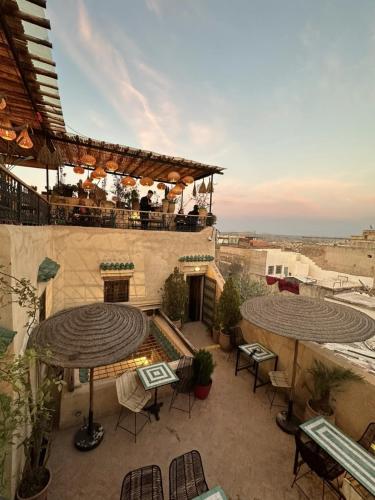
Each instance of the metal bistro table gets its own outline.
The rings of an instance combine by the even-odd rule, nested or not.
[[[179,380],[177,376],[166,362],[161,362],[147,366],[137,368],[138,375],[146,391],[154,389],[155,391],[154,400],[153,404],[145,408],[145,410],[153,414],[158,421],[159,418],[160,409],[163,403],[157,403],[157,389],[159,387],[173,383]]]
[[[370,453],[355,441],[342,432],[342,431],[322,417],[318,416],[300,425],[300,429],[316,443],[339,464],[367,490],[373,495],[375,495],[375,456]]]
[[[217,486],[194,498],[194,500],[227,500],[227,497],[221,487]]]
[[[265,347],[261,344],[257,343],[250,344],[244,344],[237,347],[237,355],[236,360],[235,375],[237,376],[238,371],[245,369],[249,371],[254,375],[254,379],[253,392],[255,393],[257,388],[270,383],[269,381],[266,382],[262,381],[258,385],[258,374],[259,364],[265,361],[274,359],[274,371],[276,371],[278,362],[278,356],[274,353]],[[241,352],[250,358],[250,363],[241,366],[239,365]]]

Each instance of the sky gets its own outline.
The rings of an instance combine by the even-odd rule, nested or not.
[[[214,211],[218,218],[218,228],[224,230],[331,236],[343,236],[360,233],[363,228],[375,223],[375,139],[375,1],[369,0],[154,0],[48,0],[47,13],[52,25],[51,38],[59,78],[58,83],[67,130],[109,141],[225,167],[225,176],[215,176]]]

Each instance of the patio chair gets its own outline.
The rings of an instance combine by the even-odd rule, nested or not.
[[[120,500],[164,500],[161,470],[158,465],[150,465],[132,471],[127,474],[123,480]]]
[[[375,422],[370,422],[372,423],[369,423],[366,429],[361,437],[358,441],[358,445],[359,444],[368,451],[374,455],[375,455]]]
[[[116,379],[116,386],[118,401],[121,406],[121,409],[115,430],[119,427],[133,435],[136,443],[136,437],[146,424],[147,422],[151,422],[149,412],[144,411],[144,407],[151,397],[150,393],[145,391],[136,373],[137,372],[126,372]],[[125,408],[134,413],[134,431],[120,424],[125,417],[121,418]],[[137,430],[137,415],[140,414],[146,419],[141,428]]]
[[[345,472],[343,468],[317,445],[316,443],[310,440],[307,441],[303,441],[299,430],[295,436],[296,451],[294,465],[294,472],[295,476],[291,488],[296,484],[304,495],[307,496],[298,483],[298,481],[311,472],[314,472],[322,481],[322,499],[324,499],[326,483],[341,499],[342,496],[339,490],[338,477]],[[308,470],[300,475],[301,468],[303,464],[307,464]],[[337,481],[337,487],[332,483],[336,479]],[[301,456],[301,460],[299,462],[299,455]]]
[[[241,345],[246,344],[241,327],[237,326],[230,329],[230,336],[231,350],[228,354],[227,359],[227,361],[229,361],[236,351],[237,347]]]
[[[193,375],[194,377],[193,368],[193,357],[184,356],[180,358],[176,371],[176,374],[179,380],[171,385],[174,390],[172,396],[169,411],[173,408],[178,410],[183,411],[189,414],[189,419],[191,416],[191,410],[194,404],[195,399],[193,391],[194,385]],[[182,408],[174,405],[179,394],[185,394],[188,398],[188,409]]]
[[[272,397],[270,397],[270,411],[274,405],[275,406],[282,407],[287,405],[280,405],[274,403],[277,392],[281,389],[285,389],[289,391],[291,389],[291,385],[288,379],[288,375],[286,371],[270,371],[268,375],[270,380],[272,393]]]
[[[173,459],[169,468],[169,500],[191,500],[205,492],[209,489],[207,485],[202,464],[201,456],[197,450],[193,450]]]

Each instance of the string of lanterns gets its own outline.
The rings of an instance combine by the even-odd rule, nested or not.
[[[28,124],[22,125],[21,126],[13,127],[12,123],[7,115],[0,117],[0,137],[7,141],[13,141],[15,140],[18,146],[24,149],[31,149],[34,145],[28,133]],[[6,97],[2,94],[0,94],[0,110],[1,112],[5,110],[7,106]],[[17,136],[17,131],[19,133]]]

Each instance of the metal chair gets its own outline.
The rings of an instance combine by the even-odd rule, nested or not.
[[[358,444],[359,444],[368,451],[374,455],[375,455],[375,422],[370,422],[360,439],[358,440]]]
[[[230,359],[236,351],[237,347],[241,345],[246,344],[241,327],[237,326],[230,329],[230,336],[231,350],[228,354],[227,359],[228,362]]]
[[[288,375],[286,371],[270,371],[268,375],[271,383],[273,395],[270,399],[270,411],[273,406],[283,407],[284,405],[275,404],[274,401],[277,393],[279,389],[284,389],[291,390],[291,385],[288,379]]]
[[[173,459],[169,468],[169,500],[191,500],[205,492],[209,489],[207,485],[202,464],[201,456],[197,450],[193,450]]]
[[[158,465],[150,465],[132,471],[127,474],[123,480],[120,500],[164,500],[161,470]]]
[[[121,406],[121,409],[115,430],[119,427],[133,435],[136,443],[136,437],[146,424],[147,422],[151,422],[149,414],[143,410],[146,404],[151,397],[150,393],[145,391],[136,373],[137,372],[126,372],[116,379],[116,386],[118,401]],[[130,429],[119,424],[125,417],[125,416],[121,419],[124,407],[134,413],[134,432]],[[146,419],[141,428],[137,430],[137,414],[142,414]]]
[[[183,411],[189,414],[189,419],[191,416],[191,410],[195,402],[195,398],[193,392],[194,384],[193,357],[184,356],[180,358],[176,371],[176,375],[178,376],[179,380],[171,385],[174,390],[172,396],[169,411],[173,408],[178,410]],[[188,396],[188,409],[181,408],[173,405],[175,403],[179,394],[184,394]]]
[[[308,498],[303,489],[296,483],[308,473],[313,472],[322,479],[322,499],[324,499],[325,489],[325,483],[337,494],[342,498],[339,488],[338,477],[345,472],[343,468],[317,445],[314,441],[303,441],[301,435],[300,431],[295,434],[295,438],[296,448],[294,466],[294,474],[295,476],[291,488],[296,484],[304,495]],[[306,464],[309,469],[305,472],[299,475],[301,468],[303,464]],[[335,487],[332,482],[336,479],[337,481],[337,487]],[[301,455],[301,460],[299,460],[299,455]]]

